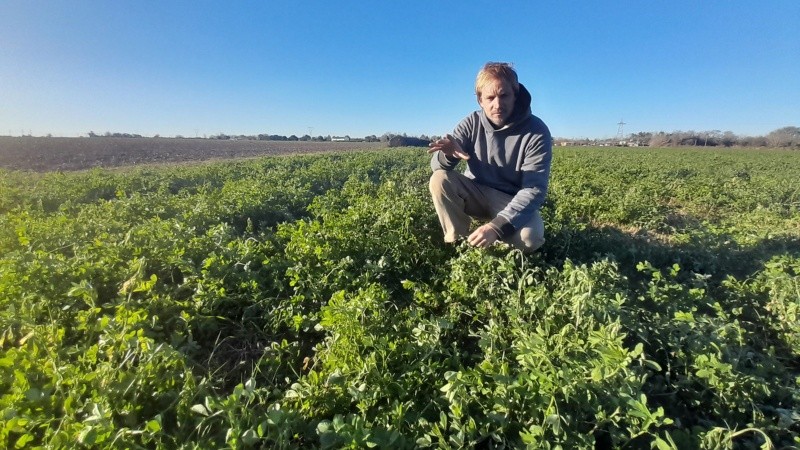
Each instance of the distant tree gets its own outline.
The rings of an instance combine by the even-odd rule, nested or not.
[[[707,146],[716,146],[720,144],[721,130],[712,130],[710,131],[706,131],[699,133],[699,138],[702,139],[702,143],[698,143],[698,145]]]
[[[739,138],[739,142],[741,146],[750,147],[764,147],[768,146],[768,141],[766,137],[762,136],[745,136]]]
[[[308,141],[312,140],[311,136],[307,134],[306,134],[299,138],[300,141]]]
[[[291,141],[298,141],[299,139],[296,135],[292,135],[288,137],[288,140]]]
[[[700,139],[698,134],[694,131],[688,131],[686,132],[679,132],[677,135],[677,145],[688,146],[696,146]]]
[[[648,145],[651,147],[663,147],[668,145],[670,141],[670,137],[663,131],[656,134],[653,134],[650,139]]]
[[[720,144],[726,147],[731,147],[737,144],[738,138],[733,132],[729,131],[725,131],[720,138]]]
[[[652,133],[646,132],[640,132],[636,133],[629,134],[629,142],[634,143],[639,146],[644,145],[648,145],[651,141],[652,137]]]
[[[793,126],[787,126],[770,132],[766,137],[770,146],[775,147],[800,147],[800,128]]]
[[[138,134],[127,133],[113,132],[115,133],[109,132],[108,131],[103,134],[104,137],[123,138],[142,138],[142,135]],[[95,137],[92,132],[90,132],[90,137]]]
[[[379,142],[380,140],[377,136],[373,135],[368,135],[370,136],[366,136],[364,139],[365,142]]]

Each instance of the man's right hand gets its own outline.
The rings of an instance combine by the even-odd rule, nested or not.
[[[440,151],[447,156],[451,158],[458,158],[466,160],[470,159],[469,155],[465,153],[457,141],[453,139],[451,135],[448,134],[443,138],[437,140],[430,143],[428,153],[432,153],[438,151]]]

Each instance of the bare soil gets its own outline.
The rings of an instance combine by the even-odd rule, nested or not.
[[[109,137],[79,138],[47,137],[16,137],[0,136],[0,168],[38,172],[83,170],[98,167],[105,168],[154,164],[192,162],[265,156],[317,153],[321,152],[377,149],[386,147],[386,143],[345,142],[269,141],[247,140],[223,140],[176,138],[113,138]]]

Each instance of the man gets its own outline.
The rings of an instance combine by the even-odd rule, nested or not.
[[[547,126],[530,112],[531,96],[525,87],[518,82],[517,74],[508,63],[487,63],[476,76],[475,91],[480,109],[469,115],[458,124],[453,133],[430,144],[432,174],[429,187],[444,234],[444,242],[455,242],[463,236],[473,246],[486,248],[501,239],[524,252],[533,252],[544,243],[544,226],[539,212],[547,192],[552,154],[552,139]],[[469,229],[472,218],[487,222],[470,233]],[[465,160],[466,168],[463,175],[453,170],[461,160]]]

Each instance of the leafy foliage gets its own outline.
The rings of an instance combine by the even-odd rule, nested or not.
[[[499,245],[484,252],[467,246],[444,246],[427,190],[428,164],[423,150],[399,150],[256,159],[246,162],[64,174],[0,173],[0,440],[6,448],[421,448],[788,448],[800,444],[800,164],[787,152],[558,149],[555,155],[550,196],[544,210],[548,241],[540,253],[526,256]]]

